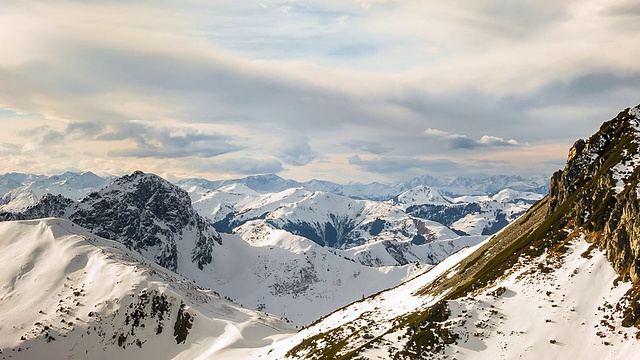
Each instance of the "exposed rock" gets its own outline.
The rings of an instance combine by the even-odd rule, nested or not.
[[[637,220],[640,208],[638,188],[640,169],[639,133],[640,125],[639,112],[637,107],[624,110],[615,118],[603,124],[598,132],[585,141],[579,139],[570,150],[565,170],[556,172],[551,179],[549,192],[550,204],[549,215],[557,211],[565,212],[564,221],[568,223],[572,222],[585,228],[600,247],[607,249],[607,257],[617,271],[624,275],[629,275],[633,282],[640,281],[640,224]]]
[[[186,310],[186,306],[183,302],[180,306],[174,327],[174,336],[176,340],[177,344],[185,343],[187,337],[189,332],[193,325],[194,316]]]

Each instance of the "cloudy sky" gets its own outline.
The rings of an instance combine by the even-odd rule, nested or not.
[[[246,1],[242,0],[78,1],[1,1],[0,12],[0,172],[58,173],[67,170],[90,170],[100,174],[122,174],[138,169],[173,178],[197,176],[215,179],[270,173],[300,180],[316,178],[338,181],[395,181],[425,174],[439,176],[479,174],[548,174],[562,166],[569,147],[578,137],[586,137],[624,108],[640,104],[640,3],[636,0],[402,0]]]

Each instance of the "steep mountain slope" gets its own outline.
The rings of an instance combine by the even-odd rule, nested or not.
[[[38,220],[0,223],[0,262],[4,270],[0,273],[0,357],[10,359],[139,359],[206,358],[225,359],[252,358],[256,348],[271,343],[273,339],[293,331],[293,327],[269,315],[245,309],[216,295],[214,291],[197,288],[191,282],[147,261],[118,243],[97,237],[69,221],[58,219]]]
[[[293,337],[268,348],[276,358],[286,355],[292,358],[355,358],[432,359],[457,358],[490,359],[497,358],[567,358],[571,357],[632,359],[640,345],[640,283],[638,277],[638,236],[640,164],[640,106],[622,112],[586,141],[580,139],[571,149],[565,169],[553,175],[549,195],[537,203],[521,218],[471,252],[453,256],[425,274],[408,283],[347,307],[327,317]]]
[[[402,266],[384,266],[372,267],[363,265],[348,258],[346,253],[321,246],[305,238],[299,237],[282,230],[252,227],[254,241],[249,243],[235,234],[222,234],[222,246],[216,246],[211,263],[202,269],[180,270],[187,277],[194,280],[198,285],[211,288],[245,306],[278,315],[291,321],[296,325],[305,326],[347,304],[401,283],[428,270],[430,266],[420,266],[413,264]],[[256,233],[259,228],[262,232]]]

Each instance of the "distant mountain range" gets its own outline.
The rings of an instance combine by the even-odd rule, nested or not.
[[[319,180],[313,180],[305,182],[284,179],[274,174],[251,176],[239,179],[212,181],[204,179],[195,178],[180,180],[175,183],[191,192],[201,189],[215,190],[229,185],[240,184],[250,189],[262,192],[278,192],[293,188],[304,188],[311,191],[323,191],[355,199],[383,201],[391,199],[407,191],[420,186],[431,188],[444,195],[451,196],[474,195],[493,195],[504,189],[512,189],[518,191],[546,194],[549,186],[549,176],[542,175],[527,178],[519,176],[497,175],[445,178],[437,178],[426,175],[407,182],[401,182],[393,184],[374,183],[364,184],[357,183],[341,184]]]

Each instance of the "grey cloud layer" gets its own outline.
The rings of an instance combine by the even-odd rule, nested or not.
[[[459,154],[480,153],[489,163],[492,153],[514,151],[530,145],[569,144],[577,137],[587,136],[620,109],[640,103],[640,64],[628,59],[640,54],[637,5],[630,1],[612,1],[611,5],[593,13],[586,2],[574,1],[511,2],[494,0],[443,3],[404,1],[359,4],[337,1],[288,3],[265,1],[262,6],[240,2],[206,4],[195,1],[181,4],[164,2],[159,5],[110,3],[107,8],[119,10],[112,15],[101,5],[66,2],[51,6],[18,4],[0,18],[14,30],[0,29],[0,84],[0,106],[68,123],[63,130],[26,124],[20,135],[46,146],[87,139],[109,142],[115,146],[103,156],[147,159],[208,158],[209,162],[185,161],[183,167],[204,171],[210,166],[240,174],[287,171],[312,172],[318,163],[340,157],[335,169],[347,163],[354,174],[366,179],[369,173],[402,177],[413,171],[454,172],[467,170],[480,171],[471,161],[462,162]],[[491,166],[498,171],[521,171],[502,159]],[[218,124],[221,130],[203,132],[200,126]],[[582,28],[580,16],[599,28]],[[376,158],[355,155],[374,154]]]

